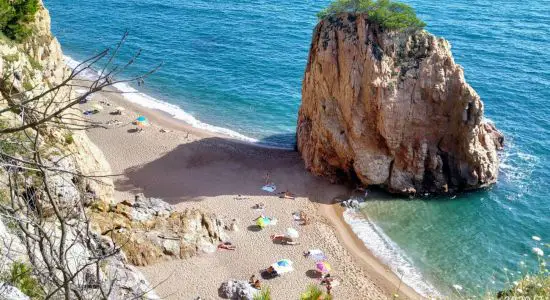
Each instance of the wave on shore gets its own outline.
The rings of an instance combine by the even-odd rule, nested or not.
[[[391,269],[403,282],[423,296],[432,296],[439,297],[441,296],[435,288],[424,280],[422,275],[413,265],[410,260],[400,248],[389,237],[385,235],[381,228],[369,220],[369,218],[356,209],[349,208],[344,211],[343,216],[344,220],[348,223],[355,234],[375,256]]]
[[[230,129],[216,126],[204,123],[194,117],[176,105],[157,99],[139,91],[131,86],[127,83],[116,83],[113,86],[120,91],[124,98],[130,102],[134,103],[147,108],[159,110],[168,114],[174,118],[183,121],[193,127],[239,140],[255,144],[259,144],[258,140],[244,135]],[[65,55],[65,62],[70,68],[74,69],[82,64],[69,56]],[[95,79],[99,76],[99,72],[95,72],[89,69],[82,72],[82,76],[89,79]]]

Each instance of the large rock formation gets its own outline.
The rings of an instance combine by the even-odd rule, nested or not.
[[[314,174],[355,179],[366,185],[379,185],[393,192],[407,194],[422,192],[442,193],[483,187],[496,182],[499,161],[496,150],[502,147],[503,137],[492,124],[483,119],[483,104],[477,94],[465,81],[463,69],[454,62],[448,42],[425,31],[392,32],[384,30],[369,21],[366,15],[342,14],[321,21],[315,28],[302,88],[302,99],[297,128],[297,145],[308,169]]]
[[[59,291],[52,283],[58,280],[53,274],[61,274],[61,268],[55,267],[55,272],[42,271],[50,268],[45,262],[55,260],[56,250],[47,251],[40,241],[47,240],[50,249],[59,249],[62,243],[68,246],[56,263],[74,272],[71,285],[76,282],[83,299],[99,299],[99,286],[112,291],[106,299],[155,299],[159,298],[140,271],[129,264],[143,265],[167,258],[186,258],[202,252],[214,252],[219,241],[227,239],[221,221],[209,214],[196,210],[177,212],[168,204],[159,199],[137,197],[135,202],[125,201],[115,204],[113,183],[110,177],[101,177],[111,173],[110,167],[103,155],[82,130],[74,131],[49,121],[35,131],[0,134],[0,275],[0,299],[30,299],[12,282],[7,282],[5,275],[13,273],[19,262],[34,272],[25,272],[26,276],[40,284],[39,290],[57,295]],[[12,108],[20,101],[42,95],[32,106],[31,111],[43,112],[48,107],[50,112],[65,99],[75,97],[71,87],[63,87],[52,93],[41,95],[47,90],[62,83],[71,71],[65,64],[59,43],[50,31],[50,16],[40,0],[41,6],[32,23],[32,35],[23,42],[17,42],[0,35],[0,124],[1,128],[22,126],[25,109]],[[24,162],[31,161],[36,153],[40,153],[40,164],[44,170],[43,174],[35,170],[36,166]],[[43,232],[48,238],[42,239],[34,237],[33,232]],[[99,259],[99,270],[89,262]],[[77,117],[82,113],[75,107],[71,112]],[[23,233],[21,224],[32,224],[23,226],[31,233]],[[64,215],[62,223],[56,218],[56,214]],[[91,217],[91,226],[84,222]],[[31,144],[36,146],[37,152],[32,151]],[[60,224],[65,224],[66,228],[62,232]],[[82,177],[78,173],[94,177]]]

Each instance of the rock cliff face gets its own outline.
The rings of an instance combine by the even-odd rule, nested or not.
[[[108,284],[114,279],[108,299],[159,298],[141,273],[129,264],[144,265],[171,258],[187,258],[202,252],[213,252],[220,241],[227,239],[222,222],[214,216],[197,210],[177,212],[168,204],[159,199],[137,197],[135,202],[125,201],[115,204],[113,183],[110,177],[96,177],[92,179],[76,175],[111,175],[111,169],[102,152],[93,144],[84,131],[72,131],[62,126],[42,125],[36,137],[37,152],[41,155],[41,164],[47,168],[43,176],[36,172],[24,172],[22,160],[28,160],[35,155],[28,144],[35,139],[22,134],[0,134],[0,151],[16,159],[0,156],[0,245],[0,277],[10,272],[15,260],[38,270],[45,269],[46,256],[40,252],[32,239],[26,239],[14,219],[31,224],[35,215],[40,216],[39,227],[49,234],[48,240],[57,247],[63,241],[72,244],[64,253],[66,260],[58,263],[67,265],[72,270],[82,269],[74,275],[74,282],[82,283],[83,299],[94,299],[99,285]],[[47,10],[42,6],[35,16],[32,35],[21,44],[0,35],[0,111],[17,102],[37,96],[64,81],[71,71],[65,64],[60,45],[50,31],[50,18]],[[22,109],[12,109],[0,112],[0,127],[17,127],[23,125]],[[17,299],[20,291],[16,288],[0,281],[0,296]],[[59,222],[52,218],[54,201],[59,211],[66,212],[64,221],[69,228],[61,234]],[[60,99],[73,98],[71,87],[62,87],[55,93],[53,107]],[[33,103],[32,110],[42,112],[49,103],[51,92]],[[45,291],[52,291],[55,287],[47,285],[51,278],[45,279],[43,273],[28,275],[36,277]],[[93,257],[103,257],[100,272],[88,265]],[[12,202],[27,203],[28,215],[13,209]],[[83,221],[84,206],[91,220],[90,228]],[[78,116],[83,113],[75,107],[71,112]],[[50,191],[47,198],[42,178]],[[120,247],[125,251],[113,254],[113,250]],[[17,186],[8,184],[14,180],[22,184]],[[21,299],[29,299],[26,295],[21,294]]]
[[[503,137],[492,124],[483,119],[483,104],[477,94],[465,81],[462,68],[454,62],[448,42],[425,31],[403,32],[386,32],[368,20],[366,15],[343,14],[321,21],[315,28],[302,88],[302,100],[297,127],[297,145],[307,167],[313,174],[334,177],[347,177],[367,185],[379,185],[392,192],[405,194],[424,193],[442,193],[485,187],[497,180],[499,160],[496,151],[503,146]]]

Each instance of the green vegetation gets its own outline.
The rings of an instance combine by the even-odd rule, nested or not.
[[[39,0],[0,0],[0,31],[7,37],[12,40],[19,41],[25,40],[33,32],[29,24],[29,23],[33,21],[36,13],[39,9]]]
[[[27,79],[26,78],[23,82],[23,87],[25,90],[26,91],[30,91],[34,89],[34,87],[32,83]]]
[[[305,292],[301,294],[300,299],[303,300],[331,300],[332,296],[327,294],[323,292],[319,286],[314,284],[312,284],[308,286],[306,291]]]
[[[261,288],[263,289],[252,298],[255,300],[270,300],[272,299],[271,296],[270,288],[268,287],[266,288]]]
[[[43,67],[36,59],[29,55],[28,57],[29,61],[30,64],[33,69],[42,71],[43,69]]]
[[[369,21],[379,24],[381,28],[391,30],[416,29],[420,29],[426,26],[426,24],[416,16],[414,9],[410,6],[406,4],[389,0],[336,0],[325,9],[317,14],[318,18],[322,19],[342,13],[367,13]]]
[[[3,56],[3,60],[9,63],[13,63],[19,60],[19,55],[17,53],[13,53],[15,54],[5,55]]]
[[[522,267],[523,278],[517,281],[508,282],[508,288],[493,295],[486,298],[491,299],[550,299],[550,274],[547,268],[542,249],[535,247],[532,251],[539,256],[539,261],[538,270],[534,272],[530,272],[523,261],[519,263]],[[512,281],[511,276],[505,269],[507,281]],[[546,244],[546,248],[550,248],[550,245]]]
[[[68,133],[64,135],[65,143],[68,145],[72,144],[74,141],[74,139],[72,133]]]
[[[5,282],[17,288],[26,295],[33,299],[43,299],[44,297],[43,292],[39,283],[32,275],[32,270],[29,266],[24,263],[18,262],[14,262],[12,265],[10,270],[0,276],[0,280]]]

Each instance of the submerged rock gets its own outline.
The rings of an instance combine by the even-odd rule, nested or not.
[[[503,147],[503,137],[494,125],[483,119],[483,104],[476,92],[466,83],[462,68],[454,62],[448,42],[425,31],[392,32],[383,30],[368,20],[366,15],[344,14],[323,20],[315,28],[302,88],[302,102],[297,123],[297,147],[308,169],[314,174],[355,180],[367,185],[379,185],[392,192],[404,194],[427,193],[445,193],[483,187],[497,181],[499,160],[496,151]]]

